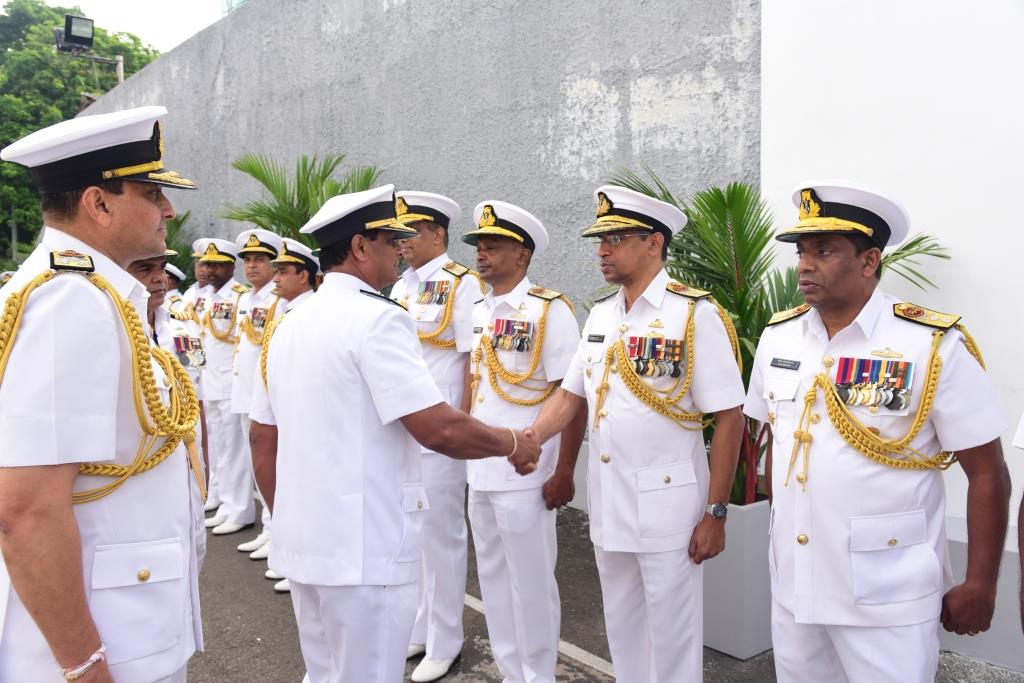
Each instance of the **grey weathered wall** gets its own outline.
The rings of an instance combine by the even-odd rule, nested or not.
[[[460,202],[466,215],[452,237],[467,231],[473,205],[486,198],[516,202],[539,217],[552,235],[552,248],[532,267],[532,279],[582,300],[601,286],[591,246],[576,238],[593,214],[592,190],[618,168],[649,164],[683,197],[705,186],[737,179],[759,182],[760,1],[627,0],[623,2],[580,0],[255,0],[171,51],[94,104],[87,113],[159,103],[171,110],[164,126],[169,164],[198,181],[199,192],[173,192],[176,207],[194,211],[193,231],[233,237],[243,226],[218,217],[225,204],[255,197],[259,186],[228,166],[241,152],[267,152],[290,166],[298,154],[344,152],[352,162],[383,166],[386,180],[400,188],[444,192]],[[453,255],[471,264],[470,248],[453,238]]]

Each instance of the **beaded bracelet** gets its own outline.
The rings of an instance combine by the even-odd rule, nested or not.
[[[105,655],[106,651],[105,645],[101,644],[99,648],[83,663],[74,667],[67,668],[62,670],[63,678],[67,681],[77,680],[87,673],[94,666],[101,661],[106,659]]]

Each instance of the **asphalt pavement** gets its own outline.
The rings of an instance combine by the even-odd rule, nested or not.
[[[290,596],[273,592],[273,582],[264,578],[266,561],[253,561],[235,549],[238,544],[255,537],[259,526],[235,534],[219,537],[208,534],[207,554],[200,581],[206,652],[193,657],[189,671],[189,683],[300,683],[304,671]],[[556,675],[559,683],[601,683],[612,681],[599,584],[583,511],[563,508],[558,515],[559,558],[556,572],[561,594],[562,618],[560,656]],[[465,617],[466,640],[462,655],[443,680],[447,682],[500,683],[502,679],[491,658],[485,620],[480,610],[479,591],[471,548]],[[705,648],[704,679],[707,683],[762,683],[776,680],[770,651],[744,662]],[[1024,683],[1024,676],[957,655],[943,652],[938,683]],[[417,660],[409,661],[407,675],[412,672]]]

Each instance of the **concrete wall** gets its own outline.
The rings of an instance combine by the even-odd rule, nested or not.
[[[882,286],[896,295],[930,308],[960,314],[980,345],[1009,418],[1003,444],[1015,488],[1010,510],[1015,511],[1024,487],[1024,457],[1009,443],[1024,406],[1024,377],[1019,350],[1024,333],[1018,293],[1021,281],[1021,220],[1013,202],[1020,194],[1020,159],[1024,157],[1024,91],[1015,75],[1024,72],[1024,48],[1019,37],[1024,24],[1024,6],[1015,0],[993,0],[983,5],[928,0],[841,2],[791,1],[765,3],[763,10],[762,93],[762,187],[780,222],[797,220],[789,195],[801,180],[828,177],[855,179],[886,189],[902,201],[911,215],[911,232],[930,232],[952,251],[952,261],[924,261],[924,270],[938,287],[924,293],[890,274],[883,278]],[[1011,527],[1002,569],[1003,582],[996,626],[983,640],[944,636],[944,646],[1024,670],[1014,584],[1018,577],[1015,528]],[[953,530],[965,527],[967,483],[960,467],[953,467],[946,474],[953,560],[959,577],[963,578],[963,547]]]
[[[690,0],[628,0],[621,2],[519,0],[320,0],[254,0],[145,68],[87,110],[87,114],[146,104],[163,104],[171,111],[164,127],[169,162],[198,181],[201,191],[172,195],[177,208],[193,210],[195,231],[233,237],[243,226],[217,217],[224,204],[256,197],[257,185],[228,166],[242,152],[264,152],[290,165],[299,154],[345,152],[352,162],[384,167],[384,180],[403,188],[445,192],[460,202],[466,215],[483,199],[501,199],[522,205],[542,219],[553,236],[552,249],[535,263],[533,279],[582,300],[602,285],[591,246],[576,238],[593,214],[592,190],[618,168],[649,164],[681,194],[736,179],[759,181],[760,11],[758,0],[707,3]],[[471,250],[456,240],[455,257],[472,262]],[[466,232],[469,217],[453,233]]]

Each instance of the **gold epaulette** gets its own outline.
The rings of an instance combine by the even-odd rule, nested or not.
[[[180,321],[188,321],[199,322],[197,318],[190,309],[177,311],[168,309],[168,313],[172,319]]]
[[[52,270],[59,271],[84,272],[94,272],[95,268],[91,257],[73,250],[62,250],[50,252],[50,264]]]
[[[253,286],[245,284],[235,284],[231,289],[237,293],[243,294],[251,290]]]
[[[670,280],[666,287],[666,290],[677,295],[694,299],[701,299],[711,296],[710,292],[691,287],[674,280]]]
[[[805,303],[786,310],[774,313],[771,317],[767,324],[769,326],[775,325],[793,319],[802,315],[811,309],[811,306]]]
[[[167,300],[171,303],[176,303],[182,300],[182,297],[179,295],[173,295]]]
[[[911,322],[930,327],[944,330],[948,330],[957,325],[961,318],[959,315],[942,313],[924,308],[910,303],[898,303],[893,305],[893,311],[895,316]]]
[[[450,261],[443,266],[443,270],[451,274],[457,278],[460,278],[471,270],[467,267],[454,261]]]
[[[528,294],[546,300],[551,301],[564,296],[559,292],[548,289],[542,286],[535,286],[528,290]]]

